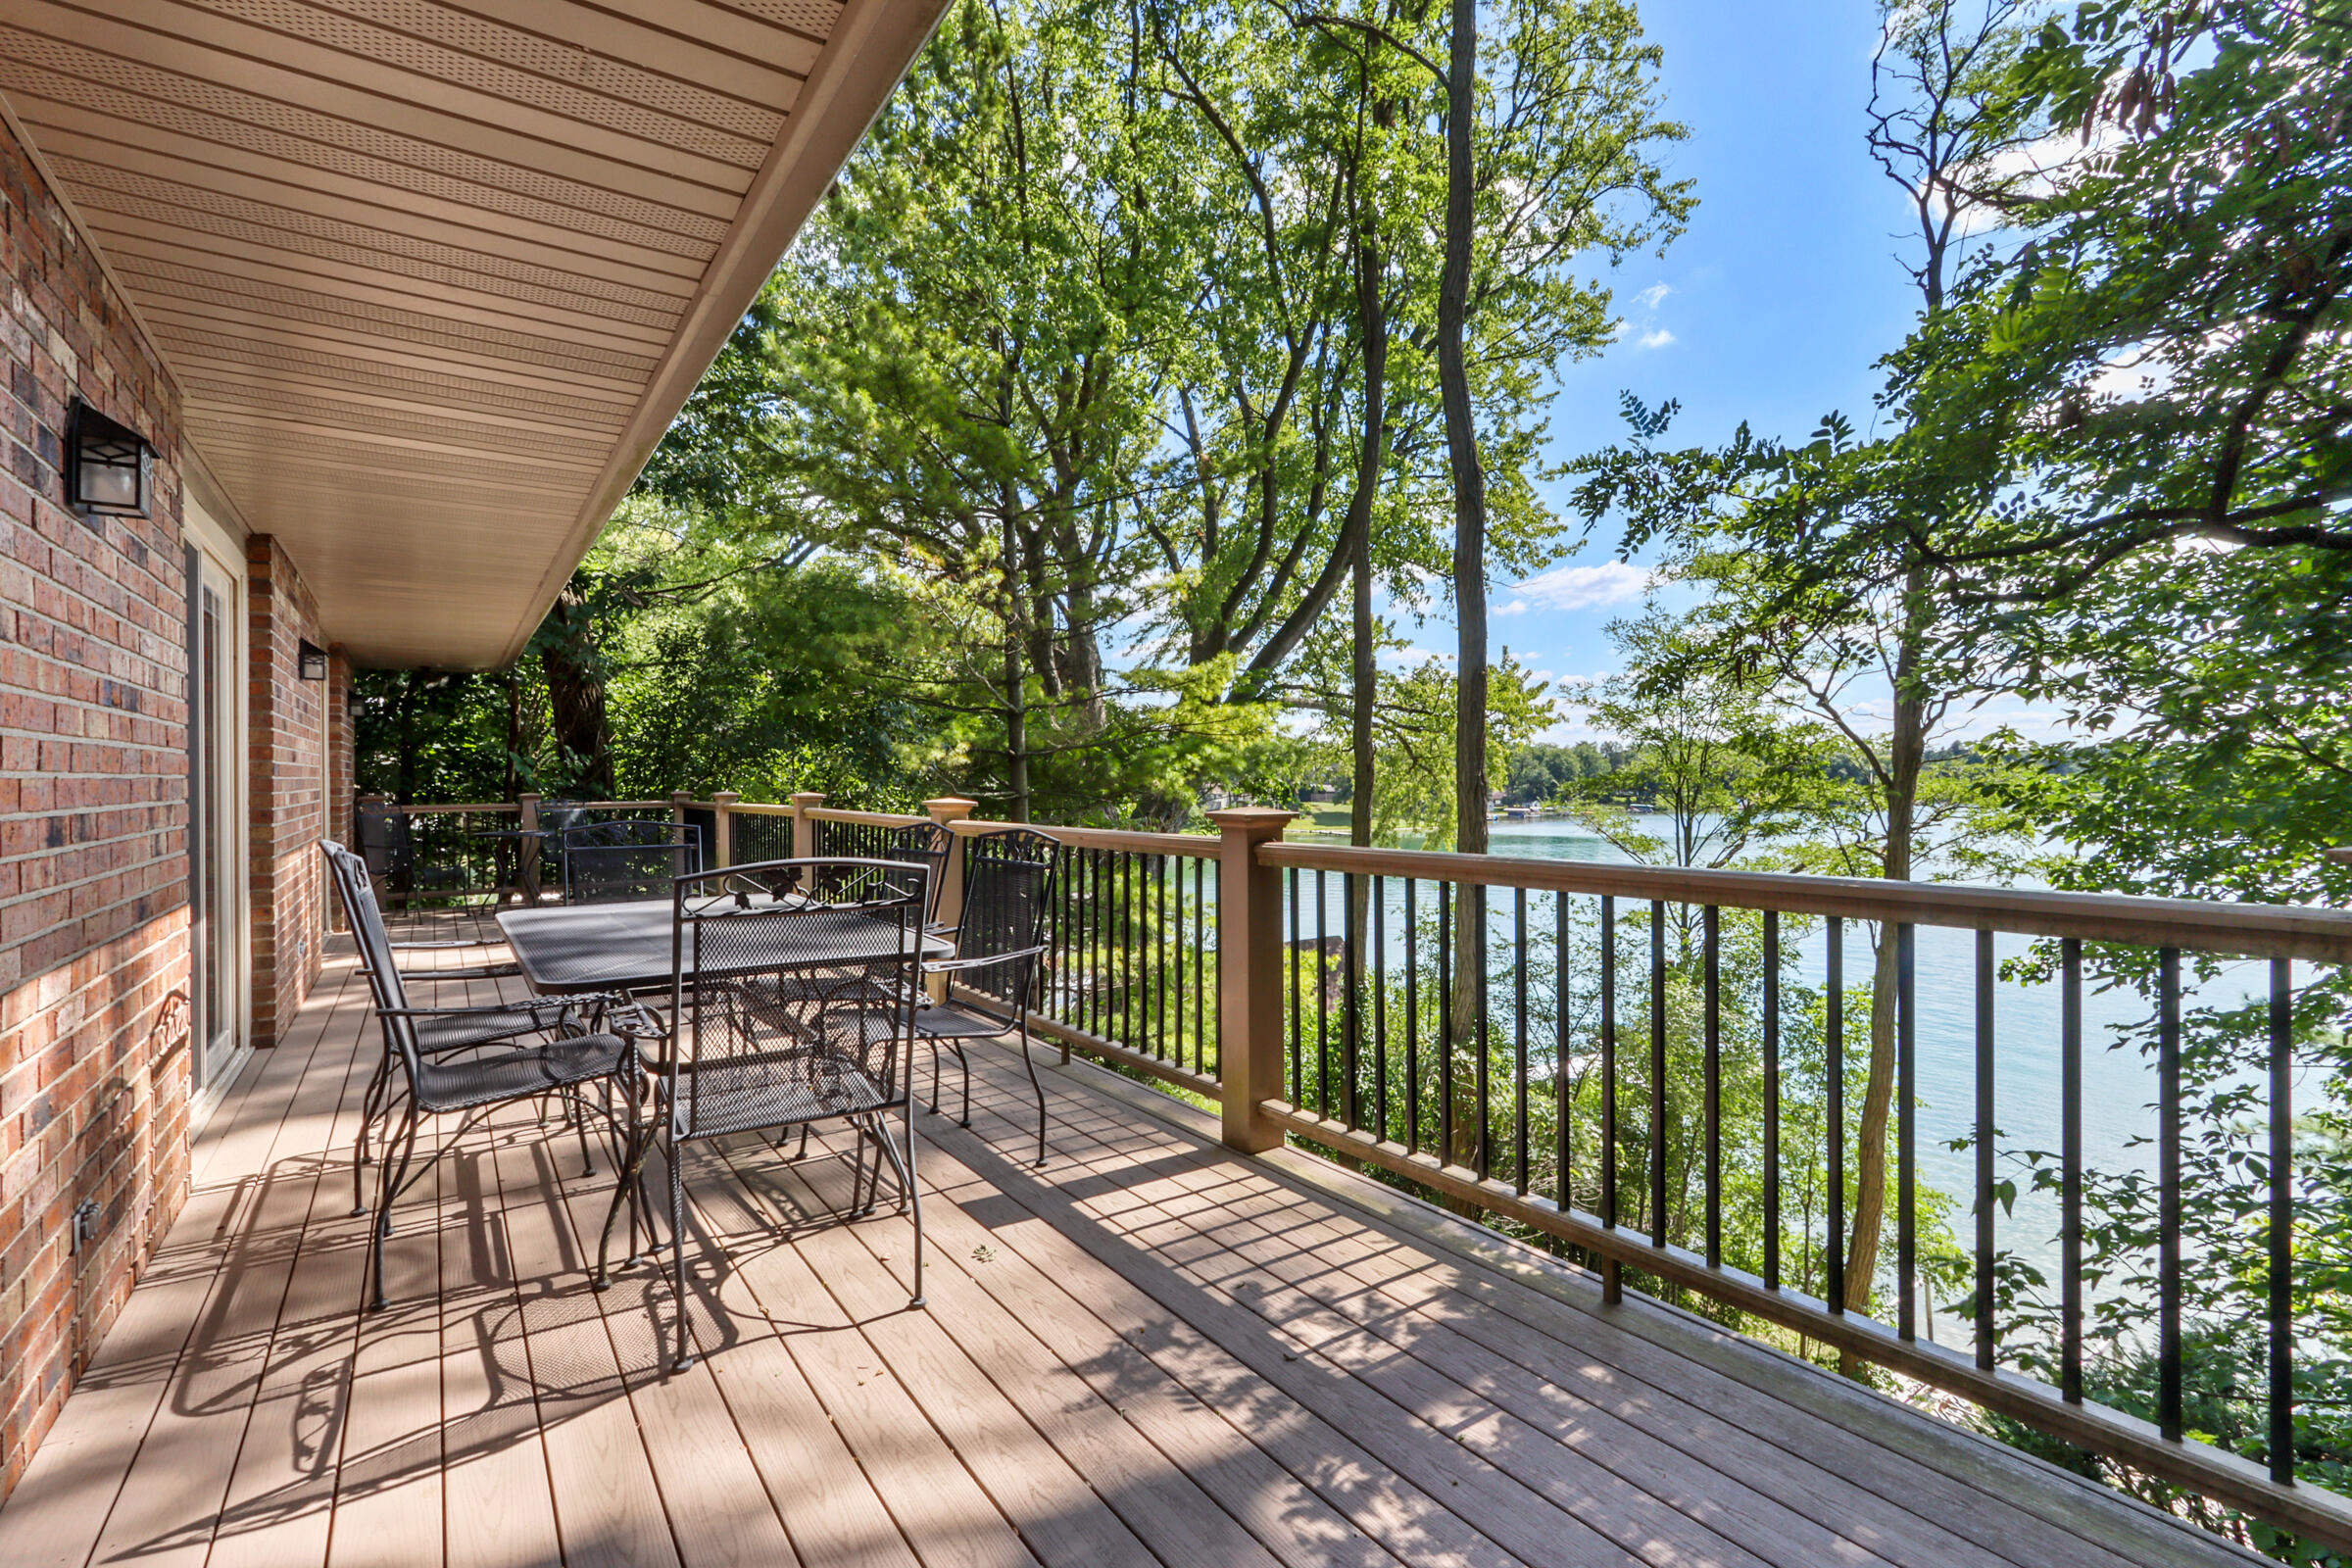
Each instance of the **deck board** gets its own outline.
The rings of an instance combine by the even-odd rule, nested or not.
[[[1584,1277],[1304,1155],[1235,1158],[1197,1113],[1087,1066],[1050,1072],[1053,1161],[1029,1168],[1035,1102],[1009,1053],[976,1052],[972,1128],[921,1116],[928,1309],[907,1309],[912,1226],[894,1212],[848,1224],[844,1152],[822,1138],[801,1163],[747,1138],[689,1156],[692,1369],[670,1371],[667,1286],[642,1265],[596,1294],[585,1279],[612,1189],[607,1155],[584,1177],[571,1133],[516,1108],[465,1136],[403,1201],[387,1255],[391,1309],[360,1314],[365,1224],[349,1216],[350,1140],[377,1039],[347,957],[337,956],[280,1047],[258,1054],[196,1142],[191,1198],[0,1520],[0,1562],[68,1565],[139,1560],[234,1565],[785,1564],[805,1568],[1138,1568],[1573,1564],[1744,1568],[2195,1568],[2251,1559],[2044,1467],[1647,1302],[1603,1310]],[[443,985],[447,1002],[490,1001],[497,984]]]

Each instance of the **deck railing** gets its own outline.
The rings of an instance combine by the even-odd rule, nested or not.
[[[1407,1180],[1471,1213],[1565,1244],[1619,1297],[1627,1276],[1711,1310],[1749,1315],[2313,1539],[2352,1548],[2352,1503],[2294,1476],[2297,1364],[2345,1349],[2312,1342],[2294,1292],[2302,1200],[2292,1139],[2297,1037],[2344,1027],[2311,978],[2352,960],[2352,911],[1359,849],[1283,840],[1289,812],[1248,808],[1213,813],[1216,836],[1047,827],[1063,846],[1054,945],[1036,1007],[1040,1035],[1216,1102],[1228,1144],[1255,1152],[1298,1139]],[[2190,1387],[2185,1201],[2193,1150],[2254,1174],[2237,1240],[2252,1242],[2242,1318],[2260,1354],[2247,1388]],[[2154,1193],[2144,1259],[2090,1254],[2085,1053],[2099,1033],[2148,1046],[2143,1184]],[[670,808],[707,814],[715,864],[876,849],[891,827],[937,819],[962,842],[997,828],[960,800],[928,801],[923,815],[837,809],[812,793],[760,806],[723,795]],[[1872,1269],[1894,1298],[1885,1320],[1848,1304],[1845,1247],[1864,1151],[1855,1135],[1879,1008],[1886,1012],[1892,1263]],[[2144,1291],[2156,1383],[2151,1421],[2103,1404],[2084,1391],[2094,1317],[2121,1292]],[[2248,1034],[2234,1092],[2192,1103],[2235,1107],[2233,1125],[2194,1125],[2183,1086],[2184,1037],[2234,1018]],[[2216,1396],[2250,1411],[2258,1460],[2200,1440],[2190,1412]],[[1935,1278],[1966,1327],[1959,1345],[1935,1340]],[[1935,1055],[1945,1103],[1923,1094],[1923,1028],[1953,1048]],[[956,917],[961,856],[950,860],[940,915]],[[2253,959],[2260,983],[2231,994],[2230,959]],[[2001,1123],[2053,1120],[2046,1150]],[[1946,978],[1922,992],[1923,933]],[[1951,1226],[1921,1168],[1939,1160]],[[1878,945],[1890,953],[1884,995],[1872,984]],[[2119,996],[2146,1012],[2118,1019]]]

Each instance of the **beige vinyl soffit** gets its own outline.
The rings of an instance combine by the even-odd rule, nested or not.
[[[243,525],[279,536],[316,593],[327,630],[362,663],[492,668],[514,658],[936,24],[942,0],[90,0],[0,2],[0,94],[180,385],[187,442]]]

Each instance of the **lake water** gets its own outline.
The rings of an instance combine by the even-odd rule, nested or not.
[[[1915,996],[1918,1012],[1917,1159],[1920,1182],[1954,1198],[1953,1224],[1965,1244],[1973,1241],[1974,1152],[1948,1144],[1973,1133],[1975,1087],[1975,932],[1922,926],[1916,933]],[[2132,993],[2100,994],[2086,988],[2083,1004],[2083,1102],[2085,1157],[2091,1167],[2105,1171],[2149,1170],[2154,1158],[2156,1082],[2154,1062],[2132,1043],[2116,1049],[2116,1027],[2145,1020],[2148,1007]],[[2002,981],[1997,988],[1995,1107],[2002,1175],[2025,1176],[2010,1151],[2060,1148],[2060,987]],[[1631,858],[1579,823],[1557,820],[1494,823],[1490,852],[1498,857],[1626,863]],[[2014,1213],[1999,1216],[1996,1243],[2035,1263],[2055,1280],[2059,1224],[2056,1202],[2022,1193]],[[2257,994],[2267,986],[2267,966],[2252,961],[2231,965],[2185,1000],[2220,1004]],[[1867,1003],[1873,963],[1866,925],[1848,921],[1844,950],[1846,996]],[[1827,981],[1826,938],[1815,921],[1813,932],[1795,944],[1798,979],[1816,987]],[[1342,878],[1325,877],[1325,929],[1336,935],[1345,928]],[[1401,889],[1392,884],[1387,922],[1394,965],[1401,962]],[[2003,934],[1995,942],[2002,961],[2028,954],[2033,938]],[[1848,1057],[1869,1048],[1863,1032],[1848,1022]],[[1637,1007],[1645,982],[1635,976],[1630,982]],[[1314,935],[1316,914],[1310,906],[1302,935]],[[1301,897],[1311,900],[1311,873],[1302,873]],[[1426,915],[1435,900],[1425,889],[1420,906]]]

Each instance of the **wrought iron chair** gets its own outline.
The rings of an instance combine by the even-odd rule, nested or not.
[[[935,820],[890,828],[883,836],[880,858],[894,862],[923,866],[927,873],[923,908],[924,930],[938,931],[938,909],[949,862],[956,848],[954,834]]]
[[[388,939],[368,864],[345,847],[330,840],[318,841],[355,943],[360,967],[375,1006],[409,1007],[408,985],[457,983],[511,977],[520,972],[512,960],[479,965],[414,970],[398,968],[396,954],[422,951],[452,952],[504,946],[480,939],[399,943]],[[553,1007],[534,1004],[480,1009],[454,1009],[449,1017],[422,1020],[416,1032],[428,1054],[513,1039],[552,1027]],[[362,1122],[354,1144],[354,1216],[365,1212],[364,1170],[376,1125],[385,1113],[393,1066],[389,1052],[378,1058],[363,1101]]]
[[[624,1163],[637,1097],[638,1070],[633,1040],[626,1034],[588,1030],[588,1021],[605,1022],[610,1008],[630,1006],[625,998],[571,998],[560,1004],[532,1003],[461,1007],[418,1007],[409,1004],[364,862],[340,846],[323,842],[370,987],[384,1050],[367,1095],[354,1158],[355,1213],[368,1212],[360,1189],[370,1128],[379,1119],[390,1119],[394,1071],[406,1082],[402,1125],[384,1138],[369,1236],[370,1309],[385,1305],[382,1244],[391,1231],[391,1207],[425,1167],[411,1171],[421,1121],[450,1111],[467,1114],[451,1143],[492,1110],[513,1102],[557,1096],[565,1102],[578,1132],[586,1172],[593,1173],[585,1122],[592,1111],[606,1121],[616,1170]],[[650,1021],[631,1016],[632,1033],[653,1033]],[[582,1091],[594,1083],[605,1090],[592,1105]],[[611,1091],[617,1086],[626,1111],[616,1115]],[[632,1237],[639,1220],[632,1209]]]
[[[573,905],[666,898],[675,878],[702,872],[700,834],[692,825],[631,819],[571,828],[560,838],[564,904]]]
[[[409,901],[420,894],[453,894],[465,891],[469,879],[464,865],[418,862],[410,813],[394,804],[361,803],[354,810],[359,844],[368,873],[387,897],[396,894]]]
[[[916,1230],[911,1305],[922,1306],[922,1234],[911,1123],[910,997],[922,942],[921,898],[887,861],[812,859],[767,862],[682,878],[673,886],[674,956],[667,1037],[648,1050],[656,1105],[638,1137],[600,1240],[597,1283],[605,1286],[612,1226],[656,1141],[669,1163],[672,1295],[677,1310],[676,1367],[692,1365],[686,1315],[684,1144],[751,1132],[781,1134],[828,1122],[846,1123],[858,1137],[858,1166],[849,1213],[870,1214],[879,1203],[885,1164]],[[888,1126],[894,1112],[901,1123],[897,1140]]]
[[[1037,1165],[1046,1163],[1047,1112],[1045,1095],[1035,1069],[1028,1025],[1030,1001],[1040,960],[1048,949],[1058,863],[1058,842],[1028,829],[1011,829],[974,837],[966,846],[962,910],[955,929],[956,956],[922,963],[923,977],[939,976],[974,995],[970,1004],[953,1000],[919,1006],[914,1019],[915,1035],[932,1050],[933,1080],[930,1110],[938,1113],[942,1046],[956,1053],[962,1072],[962,1107],[958,1125],[969,1126],[970,1069],[964,1047],[969,1042],[1017,1038],[1039,1108]]]

